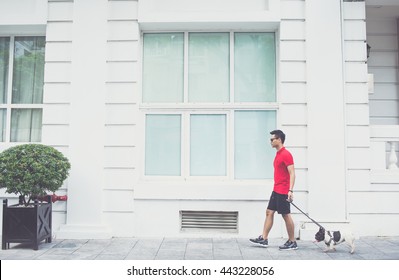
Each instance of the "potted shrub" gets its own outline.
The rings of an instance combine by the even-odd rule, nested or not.
[[[7,199],[3,199],[3,217],[2,240],[2,249],[6,249],[7,245],[11,243],[22,243],[26,242],[33,243],[33,248],[37,251],[39,243],[43,240],[47,242],[51,242],[51,225],[52,213],[51,196],[47,196],[47,201],[42,201],[37,198],[42,198],[46,196],[48,192],[54,192],[60,188],[67,177],[70,169],[70,164],[67,158],[60,152],[52,147],[40,144],[23,144],[8,149],[0,153],[0,188],[4,188],[6,193],[15,194],[19,196],[19,203],[14,205],[7,205]]]

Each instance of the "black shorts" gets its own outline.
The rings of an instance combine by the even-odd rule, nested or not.
[[[270,197],[269,203],[267,209],[276,211],[280,214],[289,214],[290,212],[290,203],[287,201],[288,195],[285,195],[277,193],[273,191]]]

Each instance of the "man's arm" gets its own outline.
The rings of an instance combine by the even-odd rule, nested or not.
[[[292,190],[288,192],[288,199],[289,201],[293,201],[293,189],[295,182],[295,169],[293,164],[288,166],[287,165],[287,169],[289,173],[290,179],[289,191],[290,190]]]

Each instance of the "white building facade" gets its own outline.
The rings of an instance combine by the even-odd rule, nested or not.
[[[313,0],[71,0],[0,0],[0,80],[2,133],[1,150],[20,143],[38,142],[53,146],[68,156],[72,166],[69,178],[57,195],[68,195],[68,202],[56,202],[53,207],[53,231],[57,238],[89,238],[174,236],[229,236],[252,237],[261,233],[266,208],[273,185],[273,159],[275,152],[269,145],[269,130],[280,129],[287,134],[286,147],[293,153],[296,169],[295,202],[314,219],[329,228],[350,226],[358,236],[399,234],[399,173],[397,160],[399,141],[399,35],[399,4],[396,0],[367,1]],[[315,226],[296,209],[292,209],[298,238],[313,238]],[[277,219],[270,236],[281,237],[286,234],[282,219]],[[2,198],[14,198],[2,192]]]

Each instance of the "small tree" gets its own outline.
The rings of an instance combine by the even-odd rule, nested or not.
[[[0,188],[5,188],[7,193],[12,193],[22,197],[24,205],[28,205],[32,199],[36,197],[46,195],[48,191],[54,192],[60,188],[67,177],[71,166],[67,158],[59,151],[52,147],[40,144],[23,144],[8,149],[0,153]]]

